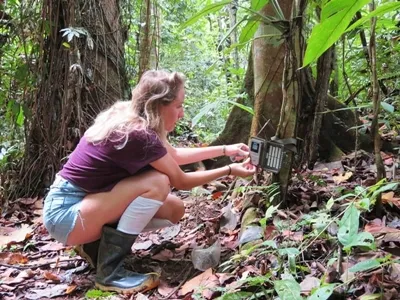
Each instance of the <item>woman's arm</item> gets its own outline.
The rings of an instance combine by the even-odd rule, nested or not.
[[[256,167],[252,165],[248,161],[240,163],[235,163],[219,168],[211,170],[184,173],[181,169],[173,157],[168,153],[161,158],[151,163],[151,166],[157,170],[167,175],[170,179],[171,185],[178,189],[190,189],[197,186],[205,184],[218,178],[227,175],[234,175],[244,177],[252,175],[256,172]]]
[[[189,164],[192,163],[221,156],[230,156],[247,157],[249,153],[249,149],[248,146],[242,143],[230,145],[210,146],[206,147],[188,148],[176,148],[171,145],[167,142],[164,142],[168,152],[176,162],[179,165]]]

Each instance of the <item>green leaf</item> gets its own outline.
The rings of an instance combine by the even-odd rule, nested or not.
[[[220,41],[217,47],[218,50],[220,47],[223,43],[232,33],[241,23],[247,20],[247,17],[244,17],[243,19],[238,22],[233,26],[232,26],[226,34]]]
[[[363,24],[369,20],[370,18],[382,15],[396,10],[400,8],[400,4],[399,2],[396,2],[392,3],[387,3],[383,4],[376,8],[376,9],[360,19],[353,24],[347,28],[346,32],[348,32]]]
[[[226,293],[222,296],[217,298],[217,300],[239,300],[246,299],[251,296],[253,295],[253,293],[247,292],[236,292],[234,293]]]
[[[202,118],[209,112],[214,109],[220,104],[218,103],[220,102],[217,101],[209,103],[202,108],[201,109],[197,115],[193,117],[192,122],[192,127],[195,127],[200,120]]]
[[[272,206],[274,205],[269,206],[265,214],[265,219],[268,219],[272,217],[274,213],[279,209],[277,208],[281,205],[279,204],[275,206]]]
[[[371,233],[367,232],[361,232],[354,237],[352,241],[346,245],[345,246],[343,249],[346,251],[350,250],[353,247],[366,247],[370,249],[371,250],[376,249],[376,246],[374,242],[374,238]]]
[[[338,236],[338,239],[342,245],[346,246],[350,244],[355,238],[358,232],[359,228],[359,217],[360,213],[353,204],[346,211],[339,223],[339,228],[337,236]]]
[[[289,256],[295,256],[300,254],[300,251],[296,248],[282,248],[284,249],[279,249],[278,252],[280,256],[288,255]]]
[[[394,106],[388,103],[384,102],[380,102],[381,105],[383,109],[390,113],[393,113],[395,109]]]
[[[335,284],[329,284],[331,285],[327,285],[320,287],[312,293],[313,294],[306,299],[308,300],[326,300],[330,297],[334,290],[335,286]]]
[[[320,23],[324,22],[327,19],[340,11],[345,10],[349,5],[349,1],[344,0],[346,1],[338,0],[340,1],[334,0],[336,1],[330,1],[328,2],[324,5],[322,10],[321,13]]]
[[[179,31],[195,23],[202,17],[208,14],[216,12],[223,8],[226,5],[230,4],[232,0],[225,0],[220,2],[219,2],[208,5],[199,12],[193,16],[185,22],[179,27]]]
[[[261,9],[266,5],[268,4],[269,0],[251,0],[251,9],[252,9],[256,11],[260,10]]]
[[[238,48],[241,49],[248,41],[252,39],[259,26],[260,22],[257,20],[249,20],[242,30],[239,37],[239,43],[243,45],[239,45]]]
[[[372,259],[368,260],[362,261],[353,266],[349,269],[349,271],[354,273],[359,272],[370,270],[377,268],[381,266],[380,261],[377,259]]]
[[[236,106],[251,114],[252,115],[254,115],[254,112],[252,108],[248,106],[242,105],[244,104],[237,103],[237,102],[225,99],[225,100],[222,101],[227,102]]]
[[[374,199],[380,194],[387,191],[392,191],[397,189],[398,188],[398,184],[397,182],[393,182],[391,183],[383,185],[385,186],[380,187],[374,191],[371,197],[371,199]]]
[[[264,241],[261,245],[261,246],[268,247],[275,249],[277,249],[277,245],[275,241],[271,240],[268,240]]]
[[[286,280],[275,281],[274,284],[274,288],[278,295],[281,300],[301,300],[302,298],[300,294],[301,290],[300,286],[296,281],[292,280],[284,279]]]
[[[330,16],[313,28],[311,35],[309,39],[304,59],[303,66],[304,67],[320,57],[324,52],[336,42],[345,31],[355,13],[365,5],[371,1],[367,0],[359,0],[355,1],[341,0],[334,0],[329,2],[322,10],[321,15]],[[339,10],[335,12],[332,7],[336,6]],[[324,12],[326,6],[328,7],[329,13]],[[342,4],[346,3],[346,5]]]
[[[272,0],[272,4],[275,11],[280,20],[285,20],[285,17],[281,8],[278,1],[276,0]]]
[[[23,107],[21,104],[19,107],[19,111],[16,121],[17,125],[21,127],[24,125],[24,112]]]

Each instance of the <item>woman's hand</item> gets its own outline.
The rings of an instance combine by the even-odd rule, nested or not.
[[[256,170],[257,170],[256,166],[255,166],[250,163],[250,159],[246,159],[244,162],[238,163],[234,163],[229,165],[231,169],[231,174],[236,176],[245,177],[255,174]]]
[[[225,148],[225,155],[231,157],[232,161],[239,161],[244,159],[248,157],[249,155],[249,148],[246,144],[242,143],[237,143],[239,144],[226,145]]]

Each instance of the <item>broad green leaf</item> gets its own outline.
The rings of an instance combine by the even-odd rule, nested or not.
[[[275,241],[271,240],[267,240],[265,241],[260,245],[262,246],[269,247],[275,249],[277,249],[277,245]]]
[[[181,30],[195,23],[202,17],[208,14],[216,12],[223,8],[226,5],[230,4],[232,0],[226,0],[219,2],[208,5],[199,12],[193,16],[181,25],[179,28]]]
[[[329,299],[329,298],[333,292],[335,287],[335,284],[329,284],[331,285],[327,285],[320,287],[312,293],[313,294],[306,299],[308,300],[325,300]]]
[[[371,199],[374,199],[380,194],[387,191],[392,191],[397,189],[398,188],[398,184],[397,182],[394,182],[387,184],[379,188],[374,191],[371,197]]]
[[[335,200],[331,197],[328,201],[326,205],[326,209],[329,210],[332,208],[335,202]]]
[[[252,108],[248,106],[242,105],[244,104],[237,103],[237,102],[225,99],[225,100],[222,101],[227,102],[234,105],[251,114],[252,115],[254,115],[254,112]]]
[[[241,300],[246,299],[251,296],[253,295],[253,293],[247,292],[237,292],[233,293],[226,293],[224,294],[220,297],[216,298],[218,300]]]
[[[382,15],[396,10],[400,8],[400,4],[399,2],[396,2],[392,3],[386,3],[379,6],[373,11],[363,17],[347,28],[346,32],[348,32],[354,29],[368,21],[370,18]]]
[[[372,259],[368,260],[362,261],[353,266],[349,269],[349,271],[354,273],[356,272],[360,272],[370,270],[377,268],[381,266],[380,261],[377,259]]]
[[[381,105],[383,109],[390,113],[393,113],[395,109],[394,106],[388,103],[384,102],[380,102]]]
[[[299,284],[296,281],[292,280],[284,279],[286,280],[275,281],[274,284],[274,288],[278,295],[280,299],[281,300],[299,300],[303,299],[300,294],[301,292],[301,288]]]
[[[251,9],[252,9],[256,11],[260,10],[261,9],[266,5],[268,4],[269,0],[251,0]]]
[[[309,39],[304,59],[303,66],[304,67],[320,57],[324,52],[336,42],[345,31],[355,13],[365,5],[371,1],[369,0],[359,0],[355,1],[341,0],[333,0],[323,8],[321,14],[324,15],[324,8],[326,7],[330,8],[337,3],[347,3],[346,7],[335,13],[332,11],[328,14],[332,15],[313,28],[311,35]],[[342,4],[337,6],[341,8]]]
[[[361,195],[365,196],[367,191],[366,188],[365,188],[361,186],[356,186],[354,190],[357,195]]]
[[[330,1],[328,2],[324,5],[322,10],[321,13],[320,23],[324,22],[327,19],[337,13],[348,8],[349,4],[350,1],[346,0],[333,0],[335,1]]]
[[[21,127],[24,125],[24,112],[22,104],[21,106],[20,104],[19,111],[16,121],[17,125]]]
[[[278,252],[280,256],[288,255],[291,256],[289,255],[295,256],[300,254],[300,251],[296,248],[282,248],[284,249],[279,249]]]
[[[365,197],[367,198],[362,198],[361,200],[357,202],[358,206],[364,210],[369,211],[371,203],[370,198],[369,198]]]
[[[259,26],[260,22],[255,20],[249,20],[242,30],[239,37],[239,43],[244,45],[239,45],[238,49],[243,48],[243,46],[251,39],[252,39]]]
[[[268,219],[272,217],[275,212],[277,212],[278,208],[281,205],[279,204],[275,206],[272,206],[274,205],[269,206],[265,214],[265,219]]]
[[[238,22],[233,26],[230,29],[226,34],[220,41],[217,47],[218,50],[220,47],[224,42],[241,23],[247,20],[247,17],[246,17],[244,18]]]
[[[354,237],[352,241],[346,245],[345,246],[343,249],[346,251],[351,250],[352,247],[366,247],[370,249],[371,250],[376,249],[376,246],[374,242],[374,238],[371,233],[367,232],[361,232]]]
[[[195,127],[200,120],[202,118],[209,112],[214,109],[219,105],[219,102],[217,101],[213,102],[212,102],[204,106],[197,115],[193,117],[192,122],[192,127]]]
[[[359,217],[360,213],[353,204],[346,211],[339,223],[339,228],[337,236],[338,236],[338,239],[342,245],[346,246],[350,244],[354,239],[356,236],[358,232],[359,226]]]

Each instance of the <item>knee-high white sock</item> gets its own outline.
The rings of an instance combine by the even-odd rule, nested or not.
[[[174,223],[167,219],[154,218],[150,220],[150,221],[143,230],[143,232],[148,232],[153,231],[167,227],[175,225]]]
[[[117,226],[117,230],[130,234],[140,234],[156,213],[163,203],[160,201],[155,200],[139,196],[128,206],[122,215]]]

